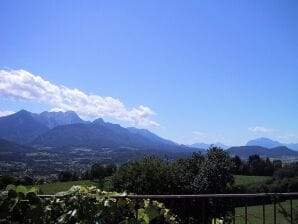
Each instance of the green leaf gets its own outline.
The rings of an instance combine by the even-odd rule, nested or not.
[[[20,185],[16,187],[16,191],[17,193],[21,193],[26,194],[27,192],[27,188],[24,186]]]
[[[17,196],[17,194],[15,190],[11,189],[9,190],[8,191],[8,198],[16,198]]]
[[[27,191],[30,192],[38,193],[39,189],[36,187],[32,187]]]
[[[145,212],[149,218],[150,222],[151,221],[160,215],[158,209],[152,206],[153,205],[148,205],[148,206],[145,210]]]
[[[148,215],[148,214],[145,213],[145,209],[138,209],[138,221],[142,221],[146,224],[149,224],[150,223],[150,219]]]
[[[12,184],[10,184],[6,186],[6,191],[13,190],[15,191],[16,190],[16,186]]]

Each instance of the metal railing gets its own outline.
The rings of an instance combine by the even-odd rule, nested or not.
[[[253,203],[246,200],[238,205],[243,205],[244,209],[244,223],[248,224],[249,220],[248,215],[248,206],[258,205],[261,206],[262,212],[260,223],[264,224],[269,223],[266,220],[266,204],[273,204],[273,224],[279,224],[277,221],[277,204],[284,201],[288,200],[290,208],[289,214],[289,218],[288,223],[293,224],[298,222],[298,220],[294,221],[293,206],[293,199],[298,199],[298,193],[253,193],[251,194],[204,194],[182,195],[134,195],[118,196],[114,196],[114,198],[118,198],[141,199],[151,199],[160,200],[169,199],[173,200],[186,199],[194,199],[203,200],[203,202],[207,202],[205,201],[211,199],[215,200],[220,198],[223,199],[256,199]],[[232,222],[233,224],[237,224],[236,221],[235,206],[233,209]],[[202,224],[208,223],[207,220],[203,218]],[[202,213],[204,214],[206,207],[202,206],[203,211]],[[216,222],[216,217],[212,217],[215,224]],[[268,200],[262,200],[266,198]],[[207,203],[202,203],[204,205]]]
[[[266,205],[273,205],[273,224],[279,224],[277,221],[277,204],[284,202],[289,203],[289,210],[287,222],[291,224],[298,223],[298,220],[294,220],[293,200],[298,198],[298,192],[296,193],[263,193],[241,194],[202,194],[180,195],[138,195],[134,194],[124,195],[111,196],[112,198],[119,199],[124,198],[136,200],[147,199],[162,200],[160,201],[171,200],[194,200],[202,202],[202,215],[204,216],[206,209],[206,202],[209,200],[215,200],[215,201],[220,199],[236,201],[232,210],[232,215],[230,223],[237,224],[236,219],[236,215],[235,210],[238,206],[244,208],[244,212],[243,217],[245,224],[250,224],[248,223],[256,224],[249,221],[248,212],[248,206],[260,206],[261,212],[262,214],[260,218],[261,219],[259,223],[265,224],[270,223],[266,219]],[[203,216],[201,224],[209,224],[211,220],[204,217]],[[56,195],[38,195],[41,197],[52,197]],[[216,217],[212,217],[213,222],[216,223]]]

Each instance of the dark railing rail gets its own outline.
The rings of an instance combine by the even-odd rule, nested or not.
[[[287,197],[291,197],[298,198],[298,192],[294,192],[292,193],[260,193],[240,194],[192,194],[172,195],[143,195],[132,194],[122,195],[115,195],[110,197],[115,198],[120,198],[139,199],[187,199],[208,198],[248,198],[269,197],[282,197],[280,196]],[[37,196],[45,198],[54,197],[63,197],[65,196],[55,195],[40,194]]]
[[[220,199],[231,199],[235,200],[239,199],[245,199],[241,207],[244,207],[244,213],[243,215],[245,224],[251,223],[248,219],[248,205],[247,201],[250,199],[256,199],[259,203],[249,205],[261,205],[260,209],[262,214],[260,219],[262,224],[267,224],[266,215],[266,204],[268,204],[268,200],[263,200],[268,198],[271,205],[273,203],[273,224],[280,224],[277,221],[277,203],[281,201],[289,200],[289,207],[290,207],[288,223],[292,224],[297,223],[297,220],[294,220],[293,207],[293,199],[298,199],[298,192],[292,193],[262,193],[240,194],[195,194],[187,195],[189,194],[181,195],[138,195],[134,194],[122,195],[110,196],[116,199],[125,198],[138,200],[145,199],[168,200],[168,199],[173,200],[185,199],[186,200],[196,199],[196,201],[202,200],[204,206],[202,207],[204,216],[205,203],[207,199],[213,200]],[[240,206],[235,206],[232,212],[233,214],[232,219],[232,223],[236,224],[235,217],[236,217],[235,212],[235,208]],[[64,196],[50,195],[38,195],[41,197],[62,197]],[[203,224],[207,224],[209,222],[203,218]],[[258,198],[261,200],[257,200]]]
[[[241,194],[198,194],[170,195],[139,195],[133,194],[123,195],[111,196],[114,198],[121,198],[140,199],[187,199],[208,198],[248,198],[269,197],[282,197],[280,196],[287,197],[298,197],[298,192],[296,193],[261,193]]]

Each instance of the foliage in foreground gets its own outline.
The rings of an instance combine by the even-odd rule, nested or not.
[[[2,192],[0,196],[0,223],[26,223],[30,224],[45,223],[59,223],[63,224],[82,223],[114,224],[118,223],[125,224],[150,224],[148,223],[159,224],[163,223],[174,224],[179,223],[176,218],[163,204],[156,201],[148,200],[133,200],[125,198],[116,199],[112,196],[121,195],[115,192],[106,192],[94,187],[89,187],[73,186],[69,191],[57,193],[53,198],[40,198],[36,193],[38,189],[34,188],[28,190],[22,186],[15,187],[14,185],[9,185],[6,192]]]
[[[125,164],[120,167],[111,178],[112,182],[113,190],[121,192],[125,190],[139,194],[195,194],[230,193],[233,186],[234,179],[231,172],[233,165],[229,156],[225,151],[219,148],[213,147],[208,150],[206,157],[199,153],[194,153],[191,158],[178,160],[172,163],[150,156],[138,161],[133,161]],[[230,201],[217,199],[216,201],[190,200],[184,198],[179,200],[165,200],[163,201],[174,213],[178,215],[182,222],[187,224],[194,223],[203,223],[203,215],[206,220],[210,221],[212,217],[225,217],[233,207]]]

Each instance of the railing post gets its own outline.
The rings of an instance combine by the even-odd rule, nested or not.
[[[265,208],[264,199],[263,202],[262,207],[263,211],[262,214],[263,218],[262,216],[263,220],[263,224],[265,224],[266,220],[265,216],[266,218]]]
[[[203,210],[202,218],[203,220],[202,219],[203,223],[204,224],[206,224],[206,205],[204,197],[202,200],[202,212]]]
[[[293,207],[292,199],[290,199],[290,214],[291,224],[293,224],[293,211],[292,207]]]
[[[276,224],[276,201],[274,197],[274,224]]]
[[[245,203],[245,224],[249,223],[248,222],[247,211],[247,203]]]
[[[139,207],[138,203],[138,199],[134,199],[136,200],[136,222],[138,222],[138,207]]]

